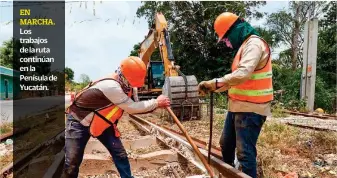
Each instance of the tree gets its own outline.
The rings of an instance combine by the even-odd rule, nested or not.
[[[39,76],[44,75],[48,75],[50,72],[51,63],[43,62],[38,63],[34,62],[20,62],[20,58],[28,58],[37,55],[34,53],[20,53],[20,49],[24,47],[26,48],[30,47],[34,48],[34,44],[21,44],[19,40],[12,37],[12,38],[7,41],[4,41],[2,46],[0,49],[0,65],[3,66],[19,71],[21,75],[31,76],[34,75]],[[23,81],[25,80],[19,81],[20,80],[14,82],[17,83],[28,85],[38,85],[42,84],[44,85],[48,85],[53,82],[45,81]],[[29,67],[30,65],[34,67],[35,67],[35,71],[30,71],[20,70],[20,67]],[[28,93],[44,93],[41,91],[37,91],[31,92],[25,91]]]
[[[74,76],[74,72],[71,68],[67,67],[66,66],[64,70],[66,75],[67,75],[66,80],[69,81],[73,81]]]
[[[233,56],[229,50],[222,45],[216,45],[217,38],[213,28],[213,24],[216,17],[223,12],[228,11],[234,12],[244,18],[250,19],[254,17],[256,18],[260,18],[264,15],[258,11],[258,7],[265,4],[265,2],[238,2],[230,1],[232,2],[188,1],[167,1],[163,2],[145,1],[142,6],[137,9],[137,17],[144,17],[147,19],[149,28],[153,25],[156,12],[162,12],[168,22],[169,28],[168,28],[171,40],[173,53],[175,58],[176,64],[180,65],[182,72],[186,75],[195,75],[200,80],[211,79],[209,78],[218,77],[230,71],[230,63]]]
[[[3,47],[1,47],[0,52],[0,65],[6,67],[13,68],[13,60],[12,62],[13,56],[13,42],[10,40],[3,42]]]
[[[268,44],[271,48],[275,48],[279,47],[280,43],[282,40],[282,38],[280,34],[273,30],[270,30],[266,28],[260,27],[254,27],[256,30],[261,36]]]
[[[331,1],[320,8],[323,8],[324,16],[319,19],[319,28],[317,56],[316,84],[315,87],[315,108],[319,107],[329,112],[336,112],[336,94],[337,90],[336,83],[336,62],[337,36],[336,27],[337,29],[336,21],[336,1]],[[288,49],[280,53],[280,57],[282,60],[273,61],[273,86],[276,91],[281,89],[285,91],[282,101],[288,107],[297,107],[300,105],[299,98],[299,92],[302,69],[299,68],[295,70],[289,68],[292,66],[292,51],[290,47]],[[281,66],[275,67],[277,62]],[[292,35],[289,39],[291,44]],[[282,32],[279,31],[282,36]]]
[[[331,1],[324,9],[325,12],[327,12],[323,18],[319,23],[319,29],[317,57],[317,73],[321,74],[326,75],[326,80],[329,84],[330,82],[331,87],[335,87],[336,85],[336,62],[337,38],[337,34],[336,30],[337,26],[336,21],[337,23],[336,16],[337,12],[337,8],[336,1]]]
[[[80,84],[82,88],[89,84],[91,81],[88,75],[84,74],[81,74],[80,77]]]
[[[12,38],[7,41],[4,41],[2,46],[0,49],[0,65],[3,66],[17,70],[19,69],[19,67],[27,66],[30,64],[28,63],[20,63],[19,60],[22,57],[30,57],[36,54],[32,53],[20,53],[20,48],[25,47],[34,47],[33,45],[29,44],[21,44],[19,40],[17,39]]]
[[[336,33],[337,25],[337,21],[336,17],[337,11],[337,6],[336,1],[330,1],[324,8],[324,12],[327,12],[319,23],[318,49],[317,52],[317,70],[316,72],[318,76],[323,79],[326,84],[324,91],[330,92],[335,101],[331,103],[336,103],[336,95],[337,89],[336,82],[337,84],[336,78],[337,74],[336,73],[336,69],[337,67],[336,63],[337,38],[337,31]],[[321,99],[328,100],[327,97],[314,99]],[[332,108],[336,109],[336,106]],[[317,90],[317,84],[316,87]]]
[[[130,56],[138,56],[139,51],[140,47],[140,43],[137,44],[136,43],[133,47],[133,49],[130,53]]]
[[[290,56],[291,54],[291,67],[294,71],[298,67],[302,65],[302,50],[304,38],[303,35],[304,25],[307,19],[310,18],[319,17],[322,11],[322,7],[324,7],[325,2],[318,2],[292,1],[288,3],[290,7],[288,10],[282,10],[278,12],[270,14],[267,19],[266,25],[269,29],[279,33],[281,37],[283,43],[288,47],[287,51],[291,51]],[[283,56],[287,59],[289,57]]]

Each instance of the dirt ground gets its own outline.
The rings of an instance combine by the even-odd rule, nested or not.
[[[294,173],[298,175],[298,177],[309,178],[313,177],[328,178],[337,177],[337,132],[332,132],[318,131],[290,126],[284,124],[285,120],[301,120],[302,122],[307,121],[314,125],[326,128],[337,128],[337,122],[316,119],[299,116],[289,116],[285,118],[268,118],[263,127],[257,144],[258,158],[257,156],[259,177],[272,178],[279,177],[283,177],[288,174]],[[206,142],[208,142],[209,136],[209,116],[205,116],[200,120],[186,121],[182,123],[190,135]],[[225,117],[225,113],[216,111],[213,124],[213,145],[219,146],[219,141],[222,131]],[[161,111],[157,111],[153,114],[148,114],[138,115],[158,124],[167,126],[180,132],[180,129],[171,121],[164,117],[160,118],[161,114]]]
[[[181,160],[176,161],[175,156],[159,156],[157,152],[171,150],[159,142],[155,142],[143,140],[143,141],[148,142],[143,144],[138,141],[131,149],[130,144],[137,140],[151,137],[151,136],[143,134],[130,122],[128,117],[125,115],[118,123],[118,128],[121,133],[121,139],[124,144],[130,162],[133,175],[138,178],[165,178],[174,177],[173,175],[172,169],[178,171],[180,176],[184,177],[201,173],[195,166],[190,163],[187,163]],[[118,173],[114,166],[110,155],[104,147],[99,142],[92,138],[87,145],[85,152],[85,157],[80,168],[80,173],[79,177],[84,178],[101,178],[105,177],[107,178],[118,177]],[[146,154],[145,159],[141,158]],[[149,145],[145,147],[140,145]]]
[[[288,174],[293,173],[302,178],[330,178],[337,177],[337,132],[314,131],[314,130],[300,128],[286,125],[284,122],[291,121],[297,121],[327,128],[337,128],[336,122],[303,117],[301,116],[288,116],[284,118],[268,118],[263,127],[257,144],[258,158],[257,156],[259,177],[268,178],[274,178],[283,177]],[[207,115],[203,115],[201,120],[184,121],[182,123],[190,135],[208,143],[209,135],[209,120]],[[215,115],[213,125],[213,145],[218,146],[221,133],[223,128],[225,116],[225,111],[215,110]],[[166,117],[161,117],[162,111],[158,110],[151,114],[143,114],[139,116],[160,125],[164,125],[175,130],[180,131],[176,124]],[[143,137],[130,122],[123,122],[118,123],[118,127],[122,135],[121,140],[131,140]],[[155,177],[161,170],[141,170],[134,173],[136,177],[145,177]],[[13,159],[10,154],[5,157],[0,157],[1,169]],[[50,133],[56,131],[58,127],[65,124],[60,122],[55,122],[55,125],[46,128],[46,133]],[[34,132],[26,135],[27,139],[23,139],[22,145],[34,145],[29,138],[33,138]],[[146,153],[150,151],[159,150],[159,147],[153,147],[152,150],[137,150],[137,153]],[[35,138],[35,142],[41,140]],[[25,149],[19,151],[24,153]],[[111,178],[115,173],[111,173]],[[102,177],[100,176],[92,176],[95,177]]]

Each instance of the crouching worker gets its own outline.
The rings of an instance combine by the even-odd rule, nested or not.
[[[65,165],[63,173],[65,177],[78,178],[79,168],[82,161],[86,144],[91,136],[97,138],[107,149],[110,153],[117,169],[122,178],[128,178],[132,177],[129,161],[125,150],[119,137],[120,134],[117,128],[117,122],[122,116],[124,111],[130,114],[143,113],[150,112],[158,108],[166,107],[170,105],[170,101],[168,97],[161,95],[156,99],[152,99],[147,101],[135,102],[131,99],[133,87],[142,87],[144,83],[147,68],[140,58],[131,56],[122,61],[117,71],[108,77],[92,82],[81,91],[76,94],[74,100],[66,111],[67,115],[65,139]]]

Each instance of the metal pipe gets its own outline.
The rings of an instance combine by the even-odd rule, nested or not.
[[[223,176],[231,178],[237,177],[238,178],[250,178],[252,177],[245,174],[246,173],[241,172],[233,167],[225,163],[221,160],[217,158],[212,155],[211,154],[211,158],[212,164]],[[206,150],[202,149],[201,148],[201,152],[206,158],[207,153]]]
[[[212,102],[214,102],[213,97],[213,92],[211,92],[210,95],[210,134],[209,138],[208,153],[208,164],[210,164],[210,156],[211,152],[212,140],[212,136],[213,120],[213,107],[214,103]]]
[[[211,177],[214,177],[214,173],[210,167],[206,160],[202,155],[200,151],[194,143],[193,141],[186,131],[183,126],[175,115],[171,109],[172,108],[166,107],[167,110],[174,120],[180,129],[184,134],[188,141],[190,143],[197,155],[204,165]]]

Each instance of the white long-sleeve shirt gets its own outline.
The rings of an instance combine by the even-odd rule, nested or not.
[[[100,99],[102,94],[112,103],[126,112],[130,114],[145,113],[153,110],[157,108],[158,104],[156,99],[153,99],[145,101],[140,101],[136,102],[129,98],[127,94],[125,94],[119,83],[113,80],[104,80],[97,83],[89,89],[95,89],[99,90],[98,95]],[[76,111],[71,111],[71,115],[77,120],[81,122],[85,126],[89,126],[92,120],[94,113],[92,112],[81,113],[80,109]],[[95,97],[91,97],[81,100],[81,96],[79,99],[78,104],[93,105],[100,105],[101,100],[97,101]],[[104,103],[109,102],[105,99],[102,100]],[[84,119],[78,119],[82,117]],[[82,115],[85,114],[85,116]]]
[[[148,112],[154,110],[158,105],[157,100],[155,99],[144,101],[135,102],[125,94],[121,87],[119,83],[113,80],[105,80],[98,83],[91,88],[96,88],[103,92],[106,97],[113,103],[126,112],[130,114],[134,114]]]

